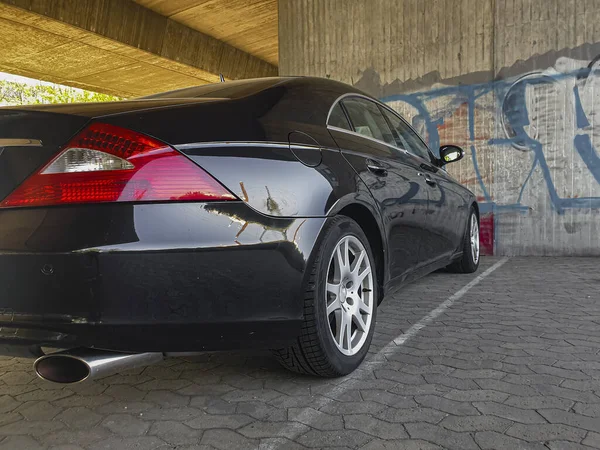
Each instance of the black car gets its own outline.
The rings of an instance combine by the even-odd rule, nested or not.
[[[330,376],[346,375],[362,362],[371,343],[378,304],[402,284],[446,266],[456,272],[474,272],[479,265],[478,207],[473,194],[450,177],[443,166],[464,157],[461,148],[442,146],[437,157],[404,119],[385,105],[351,86],[325,79],[294,77],[236,81],[190,88],[134,100],[111,103],[49,105],[0,108],[0,354],[37,354],[36,371],[41,377],[58,382],[73,382],[136,365],[157,361],[165,354],[251,347],[270,348],[285,367],[303,373]],[[48,349],[67,349],[47,354]]]

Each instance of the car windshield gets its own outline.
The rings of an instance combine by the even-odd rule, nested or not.
[[[220,98],[239,98],[254,94],[262,90],[282,82],[282,78],[265,78],[261,79],[241,80],[190,87],[161,93],[143,97],[143,99],[180,98],[197,98],[201,97]]]

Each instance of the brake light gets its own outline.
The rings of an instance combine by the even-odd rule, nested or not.
[[[17,207],[109,202],[188,201],[233,200],[237,198],[198,166],[174,149],[159,141],[139,133],[109,124],[94,123],[73,138],[56,158],[26,180],[1,203],[0,207]]]

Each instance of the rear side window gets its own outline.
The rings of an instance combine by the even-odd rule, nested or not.
[[[351,128],[347,118],[344,112],[341,107],[340,103],[338,102],[331,111],[328,121],[327,125],[348,130],[351,130]]]
[[[395,146],[396,142],[386,121],[378,107],[374,102],[361,98],[349,98],[342,101],[347,112],[355,132],[370,138],[376,139]]]
[[[408,151],[428,161],[430,160],[430,158],[427,147],[409,125],[408,125],[397,116],[382,106],[381,110],[388,120],[392,128],[395,142],[398,147]]]

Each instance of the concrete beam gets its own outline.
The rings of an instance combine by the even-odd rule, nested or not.
[[[178,23],[129,0],[0,0],[0,70],[39,79],[126,97],[142,95],[217,81],[221,72],[228,80],[277,75],[277,67],[218,40]]]

